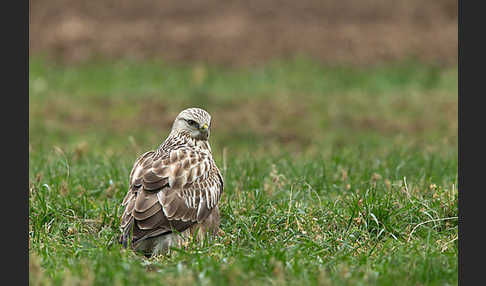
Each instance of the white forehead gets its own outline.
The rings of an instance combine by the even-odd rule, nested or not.
[[[211,117],[209,113],[202,109],[198,108],[189,108],[180,112],[177,118],[191,119],[196,121],[198,122],[202,122],[209,123],[211,119]]]

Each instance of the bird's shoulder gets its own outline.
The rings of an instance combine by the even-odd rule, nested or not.
[[[142,186],[145,190],[152,191],[157,191],[164,187],[177,188],[189,187],[189,185],[197,182],[202,183],[216,179],[222,184],[222,176],[209,150],[195,148],[194,146],[179,145],[171,148],[164,148],[162,146],[155,150],[148,151],[139,156],[135,162],[130,173],[129,180],[129,189],[136,191]]]

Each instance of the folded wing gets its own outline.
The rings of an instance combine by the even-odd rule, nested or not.
[[[131,233],[133,243],[143,239],[174,231],[181,232],[195,224],[205,220],[219,201],[223,188],[223,181],[220,173],[209,154],[204,152],[181,148],[166,153],[150,151],[139,157],[132,168],[129,181],[129,190],[122,203],[125,208],[123,213],[120,227],[123,232],[121,242],[126,246]]]

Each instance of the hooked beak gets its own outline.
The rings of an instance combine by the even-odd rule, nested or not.
[[[205,124],[199,127],[201,128],[199,129],[201,133],[202,139],[207,140],[209,137],[209,128],[207,124]]]

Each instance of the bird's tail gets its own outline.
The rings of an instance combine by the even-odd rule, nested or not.
[[[133,217],[132,219],[127,226],[128,227],[125,227],[122,233],[119,238],[119,243],[125,248],[127,248],[129,243],[131,242],[131,239],[133,231]]]

